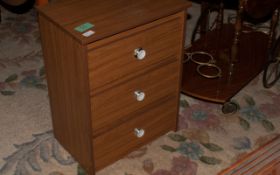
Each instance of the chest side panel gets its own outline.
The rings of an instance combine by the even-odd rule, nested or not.
[[[87,71],[86,52],[85,48],[78,43],[70,36],[44,17],[39,14],[39,21],[43,50],[43,54],[47,77],[48,86],[54,133],[55,137],[88,172],[93,172],[91,132],[91,127],[89,94],[88,75]]]

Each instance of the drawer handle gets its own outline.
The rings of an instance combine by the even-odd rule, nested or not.
[[[146,51],[145,50],[141,48],[138,48],[134,50],[134,55],[137,59],[138,60],[143,60],[146,56]]]
[[[135,135],[139,138],[143,137],[145,133],[145,130],[143,129],[135,128],[134,131]]]
[[[134,91],[134,95],[135,95],[137,101],[143,101],[145,98],[145,93],[141,91]]]

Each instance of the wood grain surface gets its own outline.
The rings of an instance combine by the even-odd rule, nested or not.
[[[180,11],[183,11],[190,7],[191,3],[185,0],[119,0],[115,1],[111,0],[70,0],[52,4],[52,2],[46,6],[39,7],[38,9],[42,15],[44,15],[69,33],[80,42],[86,44],[111,36],[116,34],[156,20],[176,13]],[[96,26],[92,29],[97,33],[89,38],[84,37],[78,32],[74,30],[74,28],[86,22],[90,22]]]
[[[58,27],[49,21],[44,16],[39,16],[39,20],[44,58],[45,67],[47,75],[48,89],[49,93],[53,127],[54,133],[56,138],[63,146],[90,174],[93,173],[93,157],[88,155],[92,155],[92,144],[91,140],[92,136],[91,128],[90,107],[90,98],[88,94],[89,90],[87,65],[85,48],[64,32],[58,29]]]
[[[95,175],[95,171],[106,166],[139,147],[149,142],[170,130],[176,130],[180,90],[180,85],[186,13],[186,8],[190,6],[189,2],[181,0],[146,0],[140,1],[132,0],[108,1],[98,0],[69,0],[56,3],[51,3],[43,7],[39,7],[39,19],[44,58],[46,68],[55,137],[81,165],[90,175]],[[86,22],[90,22],[95,25],[92,29],[96,32],[93,36],[85,38],[73,28]],[[146,59],[139,61],[134,56],[134,50],[141,47],[147,51]],[[143,91],[146,95],[145,101],[137,102],[133,92],[138,90]],[[143,128],[147,132],[143,138],[136,138],[133,130],[137,127]]]
[[[113,87],[106,91],[97,95],[92,97],[92,114],[93,112],[92,121],[93,131],[94,135],[99,134],[101,128],[102,132],[106,128],[111,128],[125,121],[129,118],[132,118],[129,114],[144,107],[157,100],[169,94],[174,93],[178,93],[177,90],[179,78],[179,74],[173,72],[179,69],[179,64],[175,62],[168,65],[162,65],[162,67],[151,72],[147,72],[147,73],[141,76],[135,77],[131,80],[125,83],[118,86]],[[145,93],[145,99],[142,101],[137,101],[134,92],[137,91],[141,91]],[[172,101],[175,107],[177,104],[177,99]],[[173,113],[173,118],[177,118],[176,113]]]
[[[168,22],[166,19],[157,21],[153,26],[141,27],[132,31],[129,31],[130,35],[128,36],[124,33],[120,40],[110,43],[107,41],[106,47],[100,47],[93,49],[89,52],[89,71],[91,94],[94,94],[97,88],[113,82],[119,79],[130,75],[154,65],[155,64],[167,59],[173,58],[178,60],[182,55],[179,55],[181,47],[180,45],[181,41],[182,26],[181,22],[183,18],[182,13],[168,18]],[[147,52],[146,57],[142,60],[137,60],[134,55],[134,50],[138,48],[142,48]]]
[[[176,100],[177,93],[172,93],[174,94],[169,94],[164,98],[149,106],[145,109],[141,110],[134,118],[119,126],[94,139],[93,143],[94,149],[94,157],[96,158],[96,162],[95,167],[97,170],[119,159],[130,152],[143,145],[143,143],[147,143],[151,141],[161,135],[169,131],[176,129],[176,118],[174,115],[178,109],[174,103]],[[137,138],[134,132],[134,128],[144,129],[145,133],[143,137]]]
[[[219,173],[218,175],[279,175],[280,173],[280,151],[279,153],[280,143],[279,136],[277,136],[277,137],[268,142],[257,149],[251,152],[246,155],[241,159],[240,159],[229,167]]]

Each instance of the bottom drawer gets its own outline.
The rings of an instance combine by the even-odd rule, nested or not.
[[[95,169],[98,170],[121,158],[125,155],[139,147],[155,139],[159,136],[171,130],[176,130],[176,125],[178,112],[177,107],[178,102],[177,95],[174,95],[161,100],[156,103],[149,105],[148,109],[144,109],[134,118],[109,131],[104,134],[97,137],[93,140]],[[138,129],[138,137],[136,131],[134,130]]]

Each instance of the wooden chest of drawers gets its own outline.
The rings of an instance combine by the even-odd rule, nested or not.
[[[108,1],[98,0],[70,0],[47,5],[39,8],[39,21],[45,65],[46,68],[54,132],[56,138],[71,155],[91,174],[117,160],[132,151],[171,130],[176,130],[181,72],[181,59],[183,54],[185,19],[186,8],[191,4],[183,0],[146,0],[140,1],[132,0]]]

